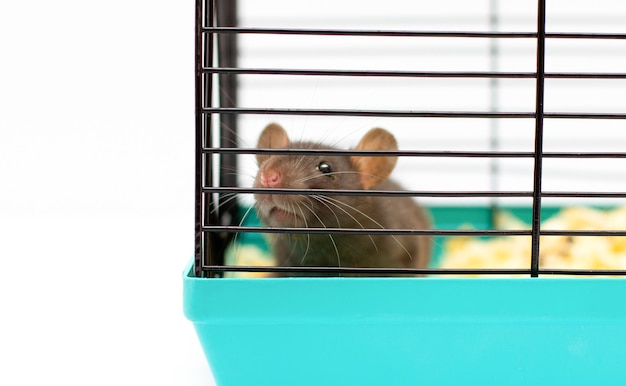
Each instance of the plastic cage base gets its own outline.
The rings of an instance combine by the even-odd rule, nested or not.
[[[626,280],[599,278],[576,279],[562,278],[479,279],[423,278],[292,278],[270,279],[205,279],[193,277],[193,270],[189,266],[184,275],[184,313],[193,323],[218,385],[446,385],[459,384],[536,385],[575,384],[623,385],[626,380],[626,303],[622,300],[626,290]]]

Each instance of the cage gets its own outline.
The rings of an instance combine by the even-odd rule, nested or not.
[[[452,1],[440,2],[437,16],[446,15],[448,22],[438,26],[424,6],[412,15],[401,1],[375,5],[372,19],[338,15],[338,2],[297,3],[295,11],[306,18],[283,20],[275,15],[273,2],[196,1],[196,128],[195,255],[183,274],[185,315],[192,321],[218,385],[454,384],[460,382],[496,384],[579,383],[621,384],[626,378],[622,357],[626,341],[626,309],[619,300],[625,289],[626,264],[618,251],[626,235],[626,216],[619,208],[626,195],[622,145],[626,142],[624,110],[626,35],[620,18],[581,3],[577,18],[572,5],[546,5],[546,1],[506,3],[495,0],[470,2],[465,8]],[[395,155],[406,162],[397,166],[407,190],[389,192],[319,191],[315,194],[412,196],[429,210],[433,227],[418,229],[315,229],[322,234],[353,232],[358,234],[423,235],[433,238],[432,264],[425,268],[382,268],[334,266],[277,266],[264,260],[235,260],[248,245],[265,254],[268,247],[261,234],[308,234],[315,230],[264,226],[254,214],[251,194],[309,194],[305,191],[245,186],[237,173],[258,154],[312,155],[304,149],[268,149],[242,145],[242,140],[275,119],[306,127],[301,137],[314,138],[325,124],[340,137],[360,137],[363,129],[379,123],[397,134],[403,150],[359,152],[363,156]],[[580,240],[573,265],[566,265],[561,243],[554,259],[545,251],[557,241],[571,247]],[[575,225],[566,230],[562,214],[571,204],[589,206],[576,212]],[[255,278],[245,274],[291,273],[306,272],[313,277]],[[245,7],[263,15],[248,26],[237,19]],[[599,249],[584,249],[585,240],[612,240]],[[455,245],[463,251],[459,260],[451,261],[449,252]],[[332,122],[353,118],[356,130]],[[351,15],[366,3],[348,2]],[[587,17],[598,19],[594,27],[580,25]],[[343,55],[344,62],[312,60]],[[298,88],[305,88],[309,98],[298,99]],[[518,249],[522,263],[507,258]],[[413,274],[421,277],[382,277],[391,274]],[[494,252],[508,257],[480,259]],[[254,61],[248,51],[265,54]],[[379,277],[341,277],[362,273]],[[609,253],[617,259],[615,265],[606,261]],[[491,250],[494,240],[508,241]],[[417,174],[424,185],[410,182]],[[329,150],[329,155],[353,151]],[[572,14],[558,13],[566,6]],[[321,29],[321,19],[331,26]],[[353,104],[353,94],[363,95]]]

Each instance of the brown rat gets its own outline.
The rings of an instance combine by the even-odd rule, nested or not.
[[[257,213],[266,226],[285,227],[377,229],[428,229],[430,224],[427,214],[411,197],[359,196],[342,196],[316,195],[314,191],[309,195],[255,194]],[[273,234],[269,238],[278,266],[324,266],[390,268],[425,268],[429,262],[431,246],[429,236],[322,234]],[[253,185],[258,188],[271,188],[351,190],[361,189],[384,190],[401,190],[400,186],[388,178],[397,161],[397,156],[371,157],[366,156],[292,155],[257,154],[259,169]],[[259,136],[257,148],[320,149],[335,149],[322,144],[313,142],[291,142],[285,130],[279,124],[269,124]],[[397,150],[397,143],[393,135],[383,129],[376,128],[369,131],[357,145],[356,150]],[[323,276],[318,273],[296,273],[285,276]]]

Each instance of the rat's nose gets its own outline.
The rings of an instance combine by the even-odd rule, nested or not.
[[[262,186],[268,188],[274,188],[279,187],[281,180],[281,176],[279,172],[277,171],[267,171],[263,173],[262,174],[260,180]]]

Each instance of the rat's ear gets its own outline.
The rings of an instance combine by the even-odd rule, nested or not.
[[[257,143],[257,149],[273,149],[284,148],[288,147],[290,142],[287,134],[285,130],[279,125],[275,123],[271,123],[265,127],[260,136]],[[271,156],[268,154],[257,154],[256,157],[259,165]]]
[[[375,185],[380,183],[387,179],[393,170],[397,162],[397,156],[372,157],[370,156],[351,156],[350,160],[360,175],[361,182],[364,188],[368,189]],[[387,131],[381,128],[373,128],[361,139],[355,150],[397,150],[398,146],[395,137]]]

